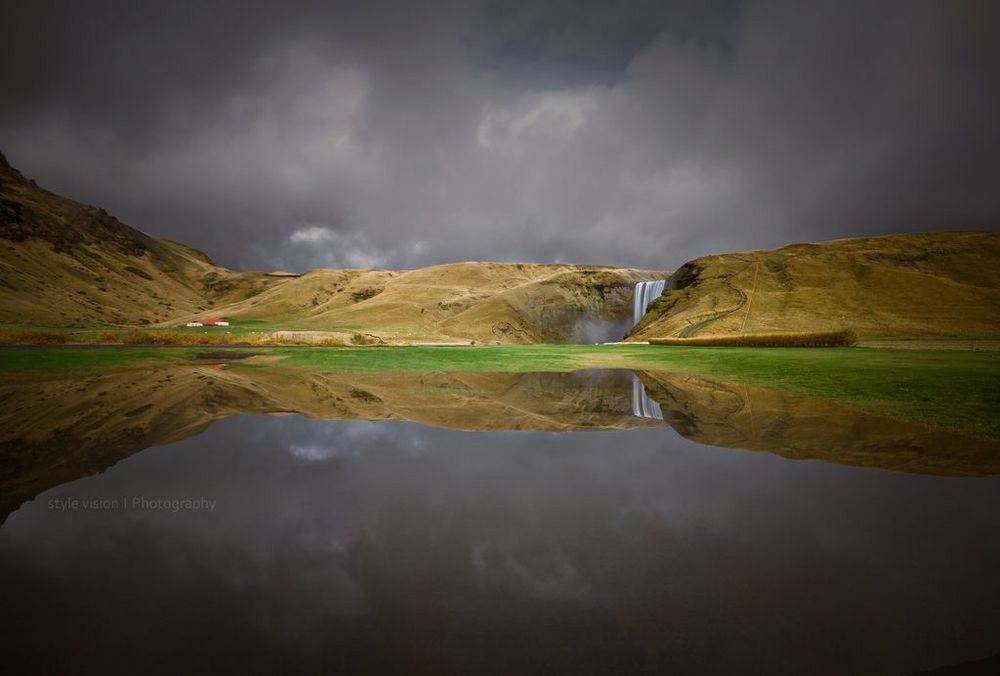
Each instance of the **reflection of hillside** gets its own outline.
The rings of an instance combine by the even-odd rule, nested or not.
[[[437,427],[473,431],[526,430],[561,431],[609,430],[669,424],[683,436],[702,444],[770,451],[785,457],[939,475],[972,476],[1000,473],[1000,444],[957,437],[907,423],[851,411],[835,404],[752,387],[723,385],[694,377],[660,372],[639,372],[651,399],[661,405],[663,421],[634,416],[633,376],[628,371],[598,370],[569,373],[441,373],[387,372],[326,374],[271,366],[232,367],[181,365],[153,370],[138,369],[70,380],[47,381],[11,380],[0,382],[0,460],[3,464],[0,511],[3,515],[47,488],[98,472],[145,448],[177,441],[200,433],[214,421],[234,415],[296,413],[316,419],[373,420],[409,420]]]
[[[661,372],[638,372],[649,396],[660,403],[664,421],[685,437],[702,444],[771,452],[791,459],[812,459],[839,464],[944,476],[982,476],[1000,473],[1000,443],[968,438],[929,429],[916,424],[855,411],[835,403],[742,384],[724,384],[689,375]]]
[[[35,382],[25,380],[0,382],[0,459],[2,463],[2,515],[47,488],[98,472],[145,448],[174,442],[200,433],[214,421],[237,414],[298,413],[311,418],[361,420],[410,420],[433,426],[474,431],[519,430],[571,431],[624,429],[661,423],[631,417],[631,375],[623,370],[568,373],[371,373],[325,374],[273,367],[223,368],[216,366],[178,366],[169,368],[122,371],[78,379]]]

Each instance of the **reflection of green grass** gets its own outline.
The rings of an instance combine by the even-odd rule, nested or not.
[[[509,347],[374,347],[352,348],[287,347],[253,350],[282,358],[275,364],[321,372],[363,371],[489,372],[568,371],[580,368],[627,368],[694,372],[721,380],[740,381],[841,402],[857,409],[1000,439],[1000,352],[858,348],[728,348],[631,345],[599,346],[575,345],[540,345]],[[0,349],[0,374],[23,373],[47,377],[121,367],[142,366],[190,360],[206,347],[170,348],[118,347],[99,349],[56,348]]]

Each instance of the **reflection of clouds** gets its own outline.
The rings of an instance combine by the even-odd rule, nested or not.
[[[374,451],[425,451],[428,447],[420,424],[378,421],[316,421],[305,434],[298,434],[296,441],[287,446],[287,452],[297,459],[308,462],[355,459]]]
[[[392,431],[385,426],[377,422],[365,421],[345,421],[336,428],[327,431],[338,433],[342,436],[349,439],[367,441],[374,439],[384,439],[392,435]]]
[[[538,599],[566,599],[581,601],[587,594],[589,587],[563,552],[547,551],[545,556],[523,561],[518,559],[512,552],[493,544],[479,544],[472,549],[472,560],[479,585],[506,588],[515,587]]]
[[[7,615],[26,627],[45,626],[44,638],[75,646],[80,619],[103,620],[111,637],[129,629],[126,623],[153,627],[150,649],[176,645],[176,624],[192,616],[191,645],[213,641],[219,625],[245,642],[307,659],[355,651],[337,671],[362,672],[373,657],[421,645],[441,655],[473,656],[507,674],[528,671],[517,658],[572,673],[572,651],[585,644],[604,665],[637,651],[680,672],[740,673],[751,662],[770,674],[805,665],[801,673],[854,673],[832,659],[817,665],[814,656],[835,649],[840,660],[857,659],[863,671],[908,673],[933,662],[914,653],[914,645],[940,646],[940,626],[987,626],[1000,605],[995,569],[1000,563],[1000,542],[987,536],[1000,524],[1000,478],[969,483],[788,461],[768,455],[705,448],[661,427],[598,433],[511,432],[469,433],[402,423],[247,417],[222,421],[197,438],[141,453],[96,476],[60,487],[11,516],[0,533],[1,594],[15,602]],[[43,508],[49,497],[135,493],[174,495],[183,491],[218,500],[215,513],[198,515],[77,513],[61,516]],[[962,650],[994,649],[981,641],[950,638]],[[468,673],[468,664],[450,663],[434,671]],[[70,608],[56,619],[33,609]]]
[[[360,455],[360,451],[357,447],[343,446],[323,446],[312,444],[307,445],[297,444],[292,444],[288,450],[291,455],[302,460],[312,462],[323,461],[341,458],[352,458]]]
[[[289,454],[301,460],[309,462],[319,462],[340,459],[350,459],[359,457],[369,450],[372,442],[383,441],[391,437],[391,431],[379,423],[368,421],[344,421],[333,424],[317,424],[307,439],[294,442],[288,447]]]

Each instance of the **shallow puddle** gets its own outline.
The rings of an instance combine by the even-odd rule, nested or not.
[[[1000,484],[997,445],[849,410],[827,402],[670,373],[597,370],[571,373],[479,374],[396,373],[324,374],[267,367],[218,369],[208,364],[110,373],[73,381],[1,383],[0,446],[5,460],[0,565],[7,664],[34,671],[126,672],[140,660],[168,672],[635,673],[903,674],[987,657],[1000,650]]]

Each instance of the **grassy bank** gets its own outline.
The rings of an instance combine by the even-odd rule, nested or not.
[[[53,377],[85,375],[111,369],[150,366],[166,363],[178,363],[195,359],[195,354],[201,350],[194,348],[112,347],[100,348],[76,347],[68,346],[56,349],[39,347],[0,349],[0,375],[24,375],[36,377]]]
[[[69,333],[61,331],[29,329],[16,329],[14,330],[0,330],[0,345],[54,345],[72,342],[73,338]]]

